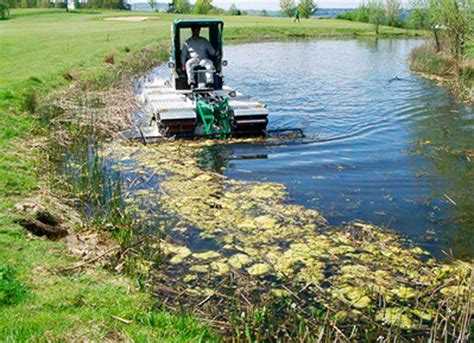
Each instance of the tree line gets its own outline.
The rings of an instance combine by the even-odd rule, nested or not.
[[[301,0],[296,6],[295,0],[280,0],[280,9],[283,14],[289,17],[294,17],[298,11],[300,17],[304,18],[308,18],[312,15],[315,14],[318,8],[317,4],[312,0]]]
[[[401,27],[405,26],[402,16],[403,11],[401,3],[399,0],[370,0],[366,3],[362,3],[356,10],[342,13],[337,16],[338,19],[342,19],[374,24],[377,35],[378,34],[380,25],[385,25],[393,27]]]
[[[212,0],[196,0],[194,4],[191,4],[189,0],[173,0],[169,6],[168,12],[182,14],[196,14],[205,15],[209,14],[214,15],[226,14],[233,15],[244,15],[248,13],[239,9],[238,9],[234,2],[230,7],[228,11],[227,11],[214,5]],[[156,0],[149,0],[148,2],[150,6],[154,10],[154,4],[156,4]]]
[[[89,0],[85,2],[78,0],[63,0],[59,1],[41,0],[0,0],[0,17],[2,17],[2,13],[1,8],[5,8],[6,10],[16,8],[67,8],[67,3],[74,3],[75,8],[92,8],[115,9],[129,10],[130,6],[126,2],[125,0]]]
[[[445,50],[452,54],[458,58],[464,54],[467,41],[472,38],[473,8],[473,0],[412,0],[404,16],[403,9],[400,0],[370,0],[366,3],[362,3],[356,10],[339,14],[337,18],[342,19],[370,23],[374,25],[376,33],[379,34],[379,25],[388,25],[392,27],[399,27],[404,28],[430,30],[434,39],[437,51]]]

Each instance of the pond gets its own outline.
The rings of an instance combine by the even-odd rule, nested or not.
[[[225,71],[228,84],[268,105],[270,112],[270,128],[299,127],[304,130],[307,139],[279,144],[245,144],[219,147],[215,150],[224,174],[235,179],[278,182],[286,185],[292,202],[316,209],[333,225],[357,219],[384,227],[393,228],[412,239],[439,257],[443,256],[442,250],[451,250],[456,257],[472,257],[474,253],[473,237],[474,223],[474,155],[474,113],[472,108],[459,104],[448,91],[434,82],[409,73],[407,62],[408,54],[421,40],[322,40],[309,42],[248,44],[226,47],[225,54],[229,64]]]
[[[143,274],[162,303],[201,309],[199,313],[219,321],[228,322],[254,309],[253,304],[268,306],[270,321],[282,326],[288,337],[293,337],[292,321],[303,318],[313,325],[330,314],[350,335],[354,326],[373,329],[374,339],[394,325],[401,330],[415,330],[424,339],[430,327],[444,327],[443,318],[460,318],[455,326],[464,326],[463,311],[470,308],[471,263],[467,262],[446,263],[431,258],[430,254],[444,259],[443,249],[459,258],[472,259],[473,201],[474,118],[472,109],[457,103],[445,88],[408,72],[406,61],[409,51],[421,41],[410,40],[360,41],[356,40],[322,40],[311,42],[247,44],[228,47],[225,54],[231,64],[226,70],[228,84],[267,104],[271,114],[269,128],[300,127],[307,137],[300,139],[274,139],[254,138],[221,140],[173,140],[148,145],[118,140],[97,144],[74,144],[62,166],[83,211],[107,226],[126,249],[136,255],[124,268]],[[149,79],[166,71],[162,68],[151,72]],[[368,339],[361,328],[358,339]]]

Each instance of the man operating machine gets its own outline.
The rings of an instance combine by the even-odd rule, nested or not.
[[[201,27],[197,26],[191,27],[192,35],[184,44],[181,54],[181,64],[187,75],[188,83],[194,89],[194,68],[198,66],[204,67],[206,71],[206,83],[208,87],[211,87],[214,81],[213,79],[214,65],[210,58],[216,56],[217,52],[206,38],[200,36]]]

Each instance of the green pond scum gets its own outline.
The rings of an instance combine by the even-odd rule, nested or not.
[[[163,302],[177,308],[186,308],[209,320],[219,328],[245,340],[264,340],[317,337],[357,339],[374,339],[378,337],[444,338],[469,337],[472,311],[472,292],[473,270],[471,263],[455,260],[440,262],[430,257],[429,253],[389,230],[362,223],[354,223],[341,227],[331,227],[318,212],[289,202],[285,186],[276,183],[236,181],[214,171],[201,168],[200,159],[211,148],[223,141],[183,141],[145,145],[119,141],[105,144],[98,153],[121,178],[124,210],[134,214],[136,222],[153,223],[158,215],[173,219],[168,224],[142,234],[159,235],[159,239],[152,246],[161,252],[160,264],[143,261],[151,278],[150,284],[153,291]],[[225,144],[253,142],[248,140],[231,140]],[[330,335],[326,329],[333,327]]]

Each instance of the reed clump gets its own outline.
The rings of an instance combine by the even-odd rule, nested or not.
[[[114,137],[121,131],[128,128],[132,125],[132,116],[140,107],[136,97],[133,92],[133,84],[136,79],[163,61],[168,48],[163,44],[152,44],[136,52],[127,54],[118,61],[114,54],[114,63],[110,63],[110,59],[96,68],[68,70],[67,77],[73,80],[67,87],[51,93],[39,100],[35,93],[34,111],[41,121],[43,129],[49,130],[50,142],[54,149],[59,146],[65,147],[71,144],[75,137],[88,135],[92,133],[98,137],[107,138]]]
[[[457,95],[469,102],[474,102],[474,71],[473,60],[468,55],[459,60],[449,53],[442,51],[438,51],[433,44],[427,43],[412,50],[410,54],[409,61],[411,70],[433,77],[439,77],[443,83],[448,83]]]
[[[110,57],[102,65],[92,69],[76,69],[68,71],[67,75],[72,81],[68,87],[52,93],[41,99],[35,112],[43,124],[42,128],[48,132],[48,140],[43,148],[50,165],[56,172],[51,185],[63,198],[65,202],[73,204],[83,216],[86,226],[93,227],[118,243],[100,261],[113,270],[133,275],[141,287],[147,287],[150,271],[159,266],[161,255],[159,243],[161,237],[160,222],[142,221],[133,210],[125,208],[123,201],[121,174],[112,170],[108,164],[100,155],[102,142],[115,136],[132,125],[132,116],[140,107],[133,90],[135,79],[163,61],[167,46],[160,44],[152,44],[136,52],[129,52],[119,60],[114,53],[113,64]],[[73,267],[64,270],[77,269]]]

